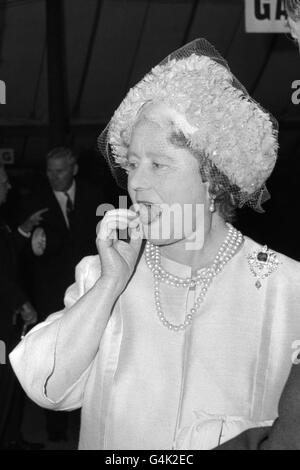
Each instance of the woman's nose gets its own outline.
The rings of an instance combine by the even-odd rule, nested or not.
[[[149,173],[144,167],[140,166],[133,173],[129,174],[128,181],[129,186],[134,190],[141,189],[147,189],[152,186],[151,185],[151,179]]]

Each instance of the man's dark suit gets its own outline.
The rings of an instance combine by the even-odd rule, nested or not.
[[[20,308],[28,299],[20,286],[18,271],[17,255],[14,243],[14,236],[3,220],[0,217],[0,340],[4,342],[6,347],[6,364],[0,365],[0,447],[18,438],[19,426],[20,426],[22,407],[22,393],[20,387],[8,361],[7,356],[19,340],[18,332],[13,323],[14,312]],[[5,358],[1,358],[3,363]]]
[[[91,184],[77,180],[74,207],[70,229],[66,223],[61,208],[48,182],[34,195],[27,207],[27,215],[43,208],[50,209],[43,215],[43,221],[41,225],[46,235],[46,248],[43,255],[34,257],[34,284],[33,289],[35,306],[39,315],[39,320],[43,320],[46,316],[63,308],[63,300],[65,291],[74,281],[74,272],[76,264],[86,255],[96,254],[96,225],[98,221],[96,215],[96,210],[99,204],[103,202],[99,190]]]
[[[300,450],[300,364],[294,364],[292,368],[288,379],[281,396],[278,408],[278,416],[272,427],[253,428],[244,432],[215,449],[216,450]]]

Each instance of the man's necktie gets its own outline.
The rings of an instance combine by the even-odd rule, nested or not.
[[[66,213],[69,223],[69,228],[71,225],[72,221],[72,217],[74,208],[73,203],[69,194],[67,193],[69,192],[64,192],[65,195],[67,199],[66,204]]]

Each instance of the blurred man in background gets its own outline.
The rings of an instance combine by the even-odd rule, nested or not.
[[[46,168],[47,180],[31,196],[25,207],[25,216],[37,211],[43,212],[43,219],[38,229],[33,230],[24,224],[20,227],[25,234],[32,237],[31,243],[34,256],[34,299],[40,321],[50,314],[63,308],[64,293],[67,287],[74,282],[74,269],[77,263],[85,256],[94,254],[96,249],[95,244],[97,218],[96,211],[103,198],[100,191],[96,187],[77,178],[78,167],[76,158],[71,149],[60,147],[49,152],[46,158]]]
[[[97,253],[95,241],[97,220],[96,211],[99,204],[104,201],[100,190],[95,186],[76,177],[78,170],[77,159],[72,150],[65,147],[58,147],[50,151],[46,157],[46,171],[47,179],[29,199],[25,212],[26,216],[37,211],[43,215],[43,220],[38,228],[34,230],[31,226],[21,225],[20,229],[25,236],[31,237],[31,244],[34,255],[33,284],[34,302],[38,312],[39,320],[43,320],[50,314],[64,308],[63,300],[65,291],[74,281],[74,271],[75,267],[83,257]],[[67,413],[46,412],[48,437],[52,441],[67,440]]]

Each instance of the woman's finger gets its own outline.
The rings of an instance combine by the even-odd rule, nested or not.
[[[122,209],[118,208],[120,209],[114,209],[105,213],[105,215],[102,220],[104,220],[106,217],[111,216],[117,215],[124,216],[135,217],[138,215],[135,211],[128,209]]]
[[[121,230],[125,230],[130,227],[135,227],[139,222],[133,219],[129,219],[127,214],[123,216],[118,213],[114,213],[106,216],[97,226],[97,238],[103,239],[107,239],[112,230],[116,230],[117,229]]]
[[[130,239],[129,243],[132,248],[137,252],[140,250],[143,239],[143,233],[142,228],[140,222],[139,222],[137,226],[134,227],[129,230]]]

